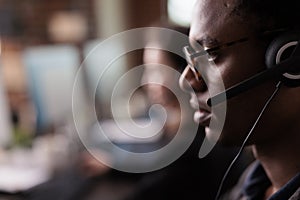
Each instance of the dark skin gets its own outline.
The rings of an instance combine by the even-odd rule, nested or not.
[[[290,88],[282,86],[279,92],[266,111],[255,129],[248,143],[253,149],[254,154],[262,164],[273,185],[266,192],[266,198],[277,191],[300,171],[300,163],[299,159],[300,151],[300,136],[299,132],[300,128],[299,118],[300,108],[300,88]],[[255,17],[249,16],[249,23],[244,22],[239,16],[231,14],[235,4],[235,0],[222,1],[216,0],[200,0],[196,2],[190,34],[190,44],[196,48],[195,41],[200,42],[204,48],[209,48],[253,34],[255,22]],[[227,145],[241,145],[244,139],[251,128],[267,100],[274,90],[277,83],[275,80],[270,80],[254,88],[227,101],[227,107],[225,124],[218,142]],[[220,51],[214,60],[216,67],[219,71],[223,80],[225,89],[267,68],[264,63],[266,49],[268,44],[255,38],[250,41],[230,47]],[[205,104],[209,97],[209,91],[215,87],[213,78],[208,76],[206,81],[201,80],[196,80],[195,74],[187,67],[182,75],[191,85],[195,92],[201,109],[209,113],[210,118],[218,121],[219,117]],[[208,138],[214,138],[215,132],[206,124],[200,124],[206,126],[206,134]],[[185,84],[181,81],[181,87],[186,90]]]

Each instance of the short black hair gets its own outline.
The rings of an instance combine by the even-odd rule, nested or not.
[[[286,0],[282,1],[276,0],[237,0],[235,8],[233,9],[233,13],[236,14],[246,21],[249,19],[249,16],[254,16],[256,20],[253,28],[264,30],[272,28],[289,28],[295,30],[300,30],[300,0]]]

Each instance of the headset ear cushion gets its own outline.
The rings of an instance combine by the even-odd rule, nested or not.
[[[299,33],[291,32],[290,33],[286,33],[274,39],[269,46],[266,52],[265,59],[265,63],[268,69],[275,65],[288,58],[292,53],[294,48],[297,44],[300,38]]]

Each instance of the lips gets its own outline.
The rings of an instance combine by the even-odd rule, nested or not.
[[[203,126],[209,126],[209,125],[211,118],[211,113],[208,109],[206,104],[201,101],[197,100],[196,96],[192,96],[190,103],[191,107],[195,109],[196,110],[194,114],[194,121],[200,125]]]

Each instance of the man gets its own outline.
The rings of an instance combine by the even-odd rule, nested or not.
[[[266,79],[262,83],[227,100],[227,108],[224,126],[218,142],[227,145],[241,145],[249,134],[247,144],[252,146],[253,152],[257,160],[242,178],[243,185],[223,199],[253,199],[257,200],[270,199],[300,199],[300,172],[300,136],[299,132],[300,128],[299,118],[300,108],[300,87],[291,87],[284,83],[278,88],[279,79],[273,78]],[[298,1],[294,0],[281,1],[261,0],[198,0],[196,4],[190,31],[191,46],[196,52],[201,50],[196,48],[199,44],[207,51],[208,62],[214,62],[216,69],[220,72],[226,89],[268,68],[265,63],[266,52],[272,40],[290,32],[299,36],[300,5]],[[214,76],[205,76],[205,82],[197,65],[197,57],[193,59],[183,73],[180,82],[182,89],[187,90],[183,78],[189,82],[196,94],[191,101],[199,101],[199,107],[196,111],[194,117],[195,121],[205,127],[207,138],[213,138],[215,133],[209,125],[210,120],[220,121],[219,117],[207,103],[210,97],[209,92],[215,89]],[[290,66],[296,69],[300,67],[299,59]],[[214,48],[212,51],[206,50]]]
[[[198,158],[200,143],[204,139],[203,128],[200,128],[192,144],[182,156],[173,163],[166,167],[157,171],[143,174],[143,178],[139,181],[136,189],[127,200],[143,200],[154,199],[158,200],[175,199],[189,199],[187,200],[198,199],[200,195],[202,199],[212,199],[217,191],[219,182],[228,164],[236,153],[236,148],[230,148],[226,149],[217,147],[212,151],[211,155],[202,160]],[[177,71],[181,72],[185,69],[186,63],[185,59],[177,55],[162,49],[148,48],[153,44],[157,43],[164,38],[164,34],[153,35],[155,36],[150,39],[143,53],[143,61],[146,65],[142,78],[142,83],[149,83],[144,86],[150,104],[159,104],[164,107],[169,116],[164,126],[164,135],[157,143],[156,148],[165,145],[170,142],[177,133],[179,127],[179,123],[188,123],[180,119],[181,115],[185,116],[187,114],[182,112],[178,100],[174,94],[164,86],[176,84],[175,74]],[[236,181],[248,162],[248,157],[243,156],[243,160],[239,162],[239,166],[232,175],[232,181],[226,187],[232,187],[235,179]],[[188,35],[188,29],[174,25],[168,21],[164,21],[154,25],[156,26],[170,29]],[[169,38],[168,45],[171,47],[177,39]],[[160,66],[163,65],[174,69],[173,73]],[[158,82],[163,85],[151,84],[151,82]],[[194,122],[187,122],[190,124]]]

